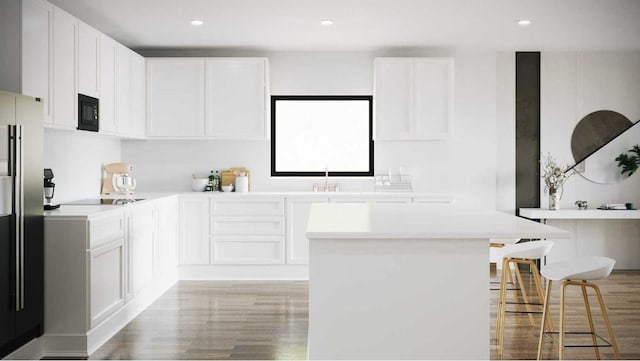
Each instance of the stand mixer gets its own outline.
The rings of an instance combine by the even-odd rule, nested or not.
[[[101,195],[132,195],[136,185],[136,181],[130,174],[132,168],[129,163],[122,162],[120,163],[113,163],[104,165],[103,170],[102,190]]]

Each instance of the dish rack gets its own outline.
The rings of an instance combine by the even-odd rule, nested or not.
[[[400,173],[398,174],[386,173],[384,174],[375,174],[375,191],[382,191],[387,192],[391,191],[404,192],[412,192],[412,176],[408,174],[404,174]]]

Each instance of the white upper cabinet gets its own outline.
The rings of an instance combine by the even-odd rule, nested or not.
[[[147,62],[147,137],[180,138],[188,137],[230,139],[266,139],[266,117],[268,64],[266,58],[149,58]]]
[[[206,60],[206,136],[219,138],[240,139],[262,139],[266,137],[265,131],[266,95],[266,66],[267,60],[263,58],[217,58]]]
[[[115,84],[116,48],[117,44],[114,40],[103,34],[100,34],[99,43],[99,91],[99,128],[101,133],[112,134],[116,134],[115,99],[116,95],[115,88]]]
[[[52,124],[52,86],[51,67],[52,47],[53,5],[46,1],[40,0],[23,0],[22,5],[22,93],[29,96],[42,98],[44,106],[44,124]]]
[[[389,139],[400,139],[407,138],[411,135],[413,116],[413,110],[411,106],[413,95],[413,60],[405,58],[394,58],[390,59],[375,59],[375,92],[374,96],[375,106],[375,120],[376,140]]]
[[[374,84],[375,118],[376,140],[416,140],[445,139],[451,135],[453,130],[453,60],[449,58],[377,58],[374,63],[375,73]]]
[[[147,137],[196,137],[204,135],[205,127],[205,114],[204,110],[205,98],[205,59],[169,58],[152,58],[147,60]]]
[[[131,89],[130,54],[130,50],[118,43],[116,47],[115,86],[115,104],[116,126],[117,133],[122,134],[129,134],[131,131]]]
[[[76,65],[78,30],[78,20],[66,12],[54,6],[53,13],[53,40],[52,44],[53,54],[53,124],[65,128],[75,129],[77,126],[77,118]]]
[[[131,120],[130,118],[131,124],[130,135],[136,137],[145,137],[145,122],[145,58],[130,50],[131,95]]]
[[[98,78],[99,74],[98,67],[98,58],[100,49],[99,36],[99,32],[95,29],[84,23],[79,21],[78,44],[78,93],[93,97],[98,97],[99,93],[99,83]]]

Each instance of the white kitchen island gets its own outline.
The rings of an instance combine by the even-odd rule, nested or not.
[[[311,209],[307,231],[310,242],[309,283],[309,324],[308,345],[309,359],[490,359],[489,263],[489,239],[538,238],[569,238],[569,232],[499,212],[488,212],[419,205],[313,204]]]

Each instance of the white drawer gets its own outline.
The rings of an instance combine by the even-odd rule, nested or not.
[[[450,195],[433,195],[431,196],[421,196],[413,197],[413,203],[422,204],[434,204],[438,205],[449,204],[453,204],[454,200],[455,200],[454,196]]]
[[[125,217],[124,212],[118,212],[89,219],[89,248],[93,249],[99,246],[120,238],[124,238],[125,234]]]
[[[411,197],[350,197],[334,197],[330,198],[330,202],[335,203],[359,203],[382,204],[407,204],[411,203]]]
[[[270,237],[248,236],[246,237],[217,237],[212,239],[212,250],[211,259],[214,264],[284,264],[284,237]]]
[[[228,199],[214,199],[211,203],[211,215],[228,216],[255,216],[284,215],[284,197],[278,197],[278,198]]]
[[[215,216],[210,219],[211,234],[214,235],[284,235],[285,225],[283,216],[271,217],[229,217]]]

